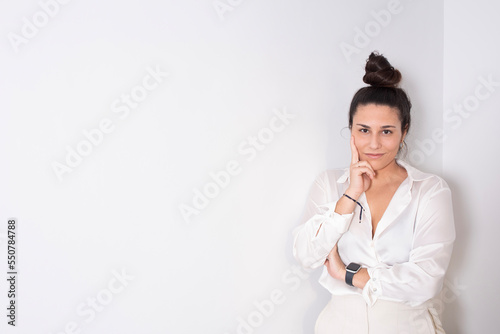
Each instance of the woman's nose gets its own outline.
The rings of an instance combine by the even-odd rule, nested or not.
[[[370,139],[370,148],[373,149],[377,149],[381,147],[381,143],[380,138],[378,135],[372,135]]]

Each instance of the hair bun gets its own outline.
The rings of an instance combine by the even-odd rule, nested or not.
[[[396,88],[401,80],[402,77],[400,72],[392,67],[388,60],[382,55],[381,55],[376,52],[372,52],[367,60],[365,68],[365,74],[363,77],[363,81],[368,84],[374,87],[392,87]]]

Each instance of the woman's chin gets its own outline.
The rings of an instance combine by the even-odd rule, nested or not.
[[[370,164],[374,170],[375,172],[383,169],[389,166],[390,165],[392,160],[391,161],[387,161],[386,159],[382,160],[367,160]]]

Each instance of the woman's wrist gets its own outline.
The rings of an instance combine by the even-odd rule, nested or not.
[[[361,268],[358,272],[353,275],[352,282],[354,286],[358,288],[363,289],[366,284],[370,278],[370,277],[366,268]],[[346,276],[347,271],[344,269],[338,272],[338,276],[334,277],[334,278],[339,280],[345,282]]]
[[[365,286],[370,279],[371,278],[368,272],[367,268],[361,268],[353,277],[353,285],[361,289],[364,289]]]
[[[342,271],[341,269],[340,277],[338,277],[338,279],[345,282],[346,272],[347,274],[345,267]]]
[[[349,188],[343,193],[355,200],[358,200],[362,193],[362,192],[355,191]]]

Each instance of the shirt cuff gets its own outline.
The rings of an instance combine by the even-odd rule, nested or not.
[[[331,249],[335,244],[338,240],[338,238],[348,230],[351,222],[354,215],[353,213],[345,214],[340,214],[334,211],[335,210],[336,202],[332,202],[321,206],[326,210],[322,213],[317,215],[316,218],[321,220],[321,227],[319,233],[312,234],[314,236],[311,241],[318,243],[325,247]]]
[[[365,301],[370,307],[374,305],[378,298],[378,297],[382,295],[382,288],[379,277],[379,273],[380,271],[375,268],[367,268],[368,273],[370,278],[363,289],[362,294]]]

